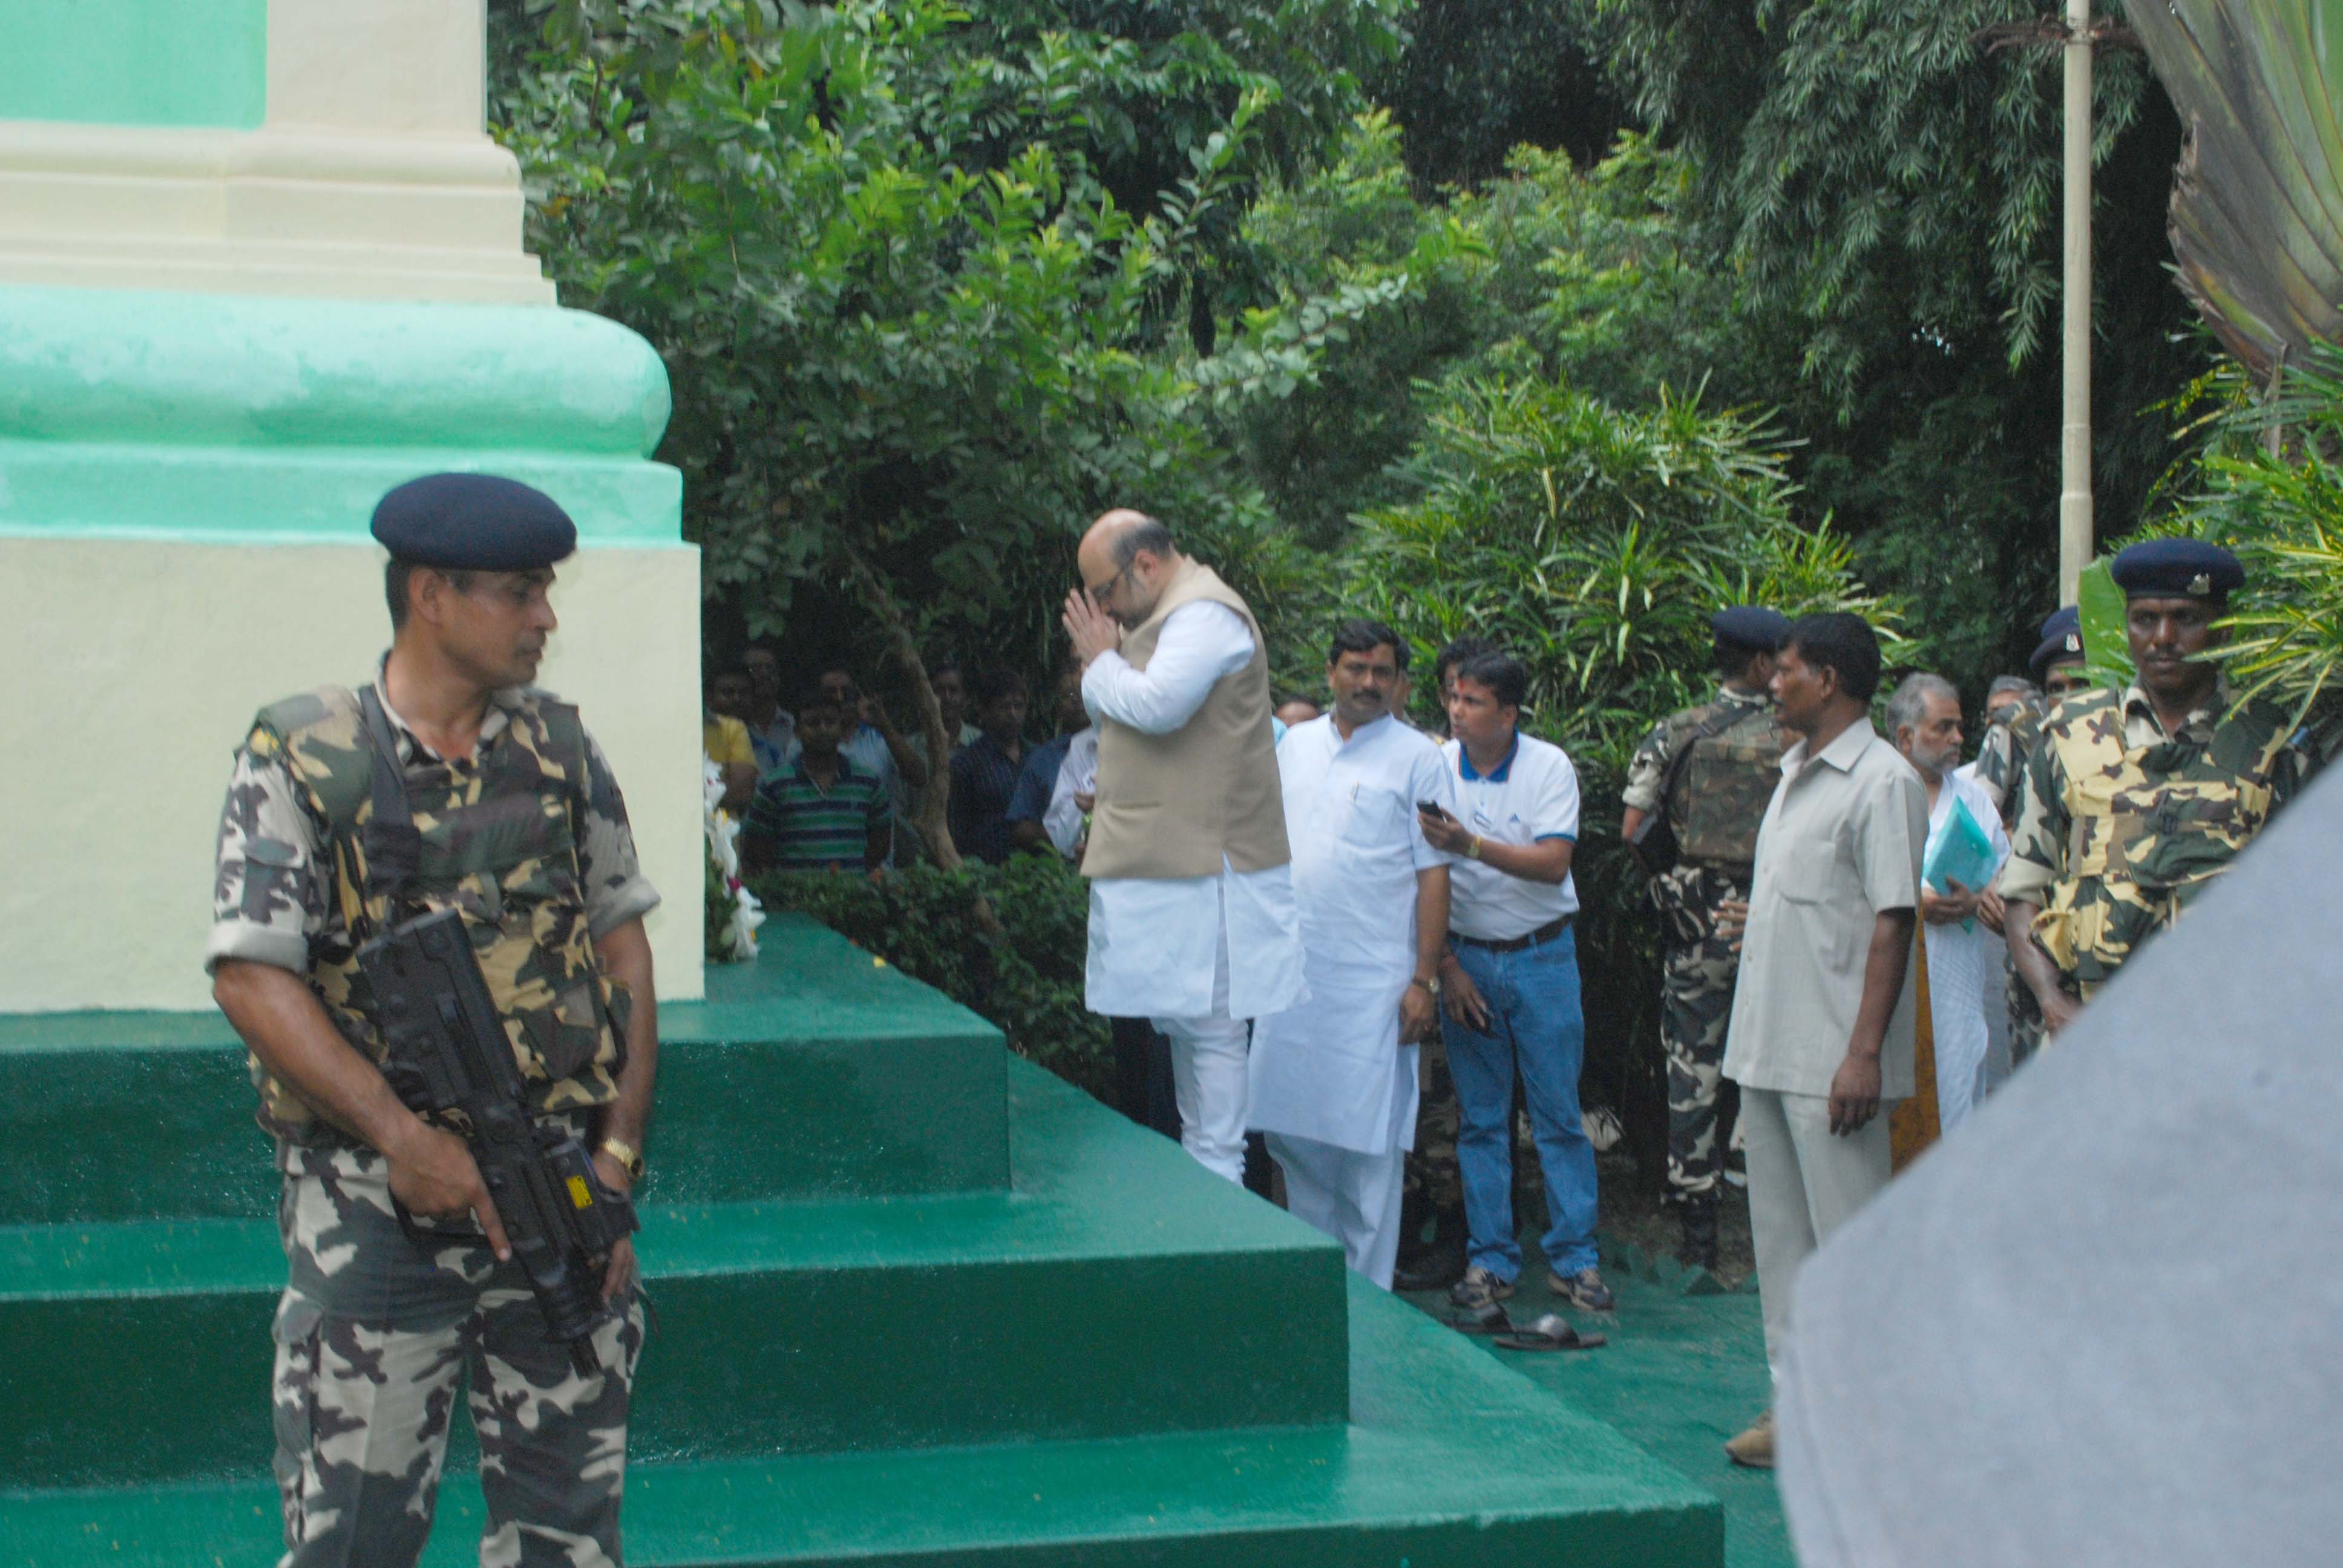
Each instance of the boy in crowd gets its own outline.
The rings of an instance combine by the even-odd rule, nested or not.
[[[831,690],[817,685],[801,699],[794,709],[799,753],[789,766],[759,785],[740,841],[744,862],[753,869],[879,871],[887,862],[892,837],[891,805],[884,780],[857,767],[840,749],[850,714]]]

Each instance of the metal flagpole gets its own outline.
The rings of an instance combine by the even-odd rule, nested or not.
[[[2090,373],[2091,338],[2091,177],[2093,40],[2089,0],[2067,0],[2067,29],[2064,50],[2064,96],[2063,372],[2059,530],[2060,603],[2077,603],[2080,575],[2092,558],[2094,544],[2091,447]]]

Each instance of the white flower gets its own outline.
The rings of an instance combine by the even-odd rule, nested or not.
[[[732,901],[732,911],[719,935],[736,962],[751,960],[759,954],[754,934],[765,919],[758,900],[742,886],[738,843],[741,825],[719,807],[726,789],[721,770],[714,761],[704,759],[704,832],[709,853]]]
[[[757,957],[759,949],[754,935],[766,918],[756,897],[745,888],[734,883],[732,887],[735,900],[733,917],[723,934],[730,948],[734,961],[748,961]]]

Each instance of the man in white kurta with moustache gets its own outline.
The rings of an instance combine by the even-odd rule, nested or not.
[[[1288,730],[1278,749],[1310,998],[1256,1024],[1251,1060],[1252,1127],[1265,1133],[1268,1151],[1285,1174],[1289,1211],[1342,1243],[1350,1268],[1389,1290],[1399,1244],[1404,1154],[1414,1141],[1418,1042],[1435,1023],[1434,980],[1445,940],[1449,898],[1448,858],[1428,845],[1418,823],[1418,801],[1448,801],[1447,772],[1436,743],[1393,715],[1393,699],[1403,688],[1406,648],[1388,625],[1353,618],[1336,628],[1327,668],[1334,710]]]
[[[1099,732],[1096,796],[1081,869],[1091,884],[1085,1000],[1091,1010],[1111,1017],[1150,1017],[1170,1040],[1183,1145],[1201,1164],[1232,1181],[1242,1181],[1246,1122],[1248,1021],[1285,1009],[1307,995],[1287,836],[1272,735],[1266,648],[1248,606],[1208,568],[1181,554],[1165,525],[1132,510],[1104,513],[1085,534],[1077,555],[1083,587],[1068,597],[1062,619],[1084,671],[1081,695]]]

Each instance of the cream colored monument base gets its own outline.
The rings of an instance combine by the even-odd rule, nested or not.
[[[262,702],[317,685],[363,679],[388,640],[380,549],[360,545],[225,546],[126,540],[0,538],[0,667],[11,672],[5,707],[9,765],[0,770],[0,814],[7,846],[0,888],[0,1011],[209,1006],[201,945],[212,915],[212,849],[232,752]],[[553,599],[562,622],[539,679],[579,707],[628,793],[643,864],[668,900],[649,920],[662,995],[679,999],[701,992],[701,832],[696,813],[672,808],[699,795],[699,578],[696,548],[589,548],[561,567]]]
[[[331,130],[270,127],[253,132],[0,122],[0,279],[18,283],[351,297],[552,305],[555,288],[521,246],[522,194],[513,156],[485,137],[397,139]]]

